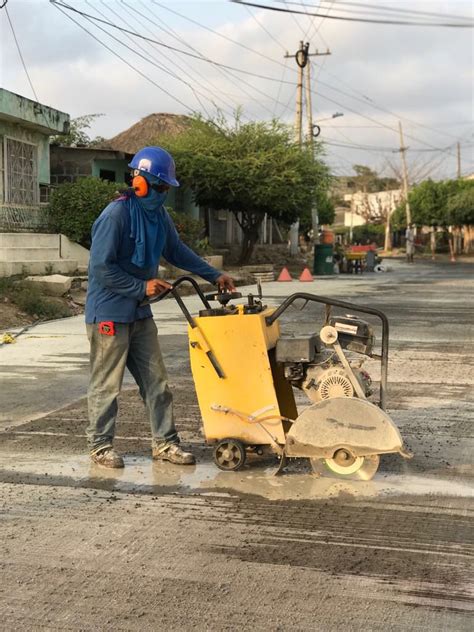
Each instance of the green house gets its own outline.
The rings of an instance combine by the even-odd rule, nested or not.
[[[0,89],[0,232],[36,230],[42,227],[44,223],[42,208],[47,199],[50,182],[50,136],[69,132],[70,115],[1,88]]]

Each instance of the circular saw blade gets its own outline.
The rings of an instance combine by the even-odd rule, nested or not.
[[[321,476],[346,480],[366,481],[371,480],[377,471],[380,459],[378,455],[370,455],[362,457],[356,457],[355,461],[350,465],[345,467],[338,464],[332,459],[310,459],[311,464],[314,472]]]

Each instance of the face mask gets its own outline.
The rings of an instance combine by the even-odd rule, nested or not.
[[[158,192],[150,187],[149,192],[145,197],[141,197],[140,201],[146,210],[151,211],[158,211],[164,203],[167,197],[168,191]]]

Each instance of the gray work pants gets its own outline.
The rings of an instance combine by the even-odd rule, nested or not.
[[[167,376],[158,341],[156,325],[151,317],[130,323],[115,323],[115,336],[107,335],[99,333],[99,323],[87,324],[87,333],[90,343],[90,380],[88,392],[89,425],[86,432],[91,453],[113,445],[118,407],[117,398],[121,389],[125,367],[127,367],[137,383],[150,420],[153,446],[160,448],[179,441],[174,422],[172,410],[172,397],[167,381]]]

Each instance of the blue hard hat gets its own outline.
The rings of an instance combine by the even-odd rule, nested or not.
[[[137,152],[128,166],[132,169],[142,171],[144,176],[148,173],[158,178],[171,186],[177,187],[180,186],[176,178],[175,163],[171,155],[166,151],[159,147],[152,146],[146,147]]]

